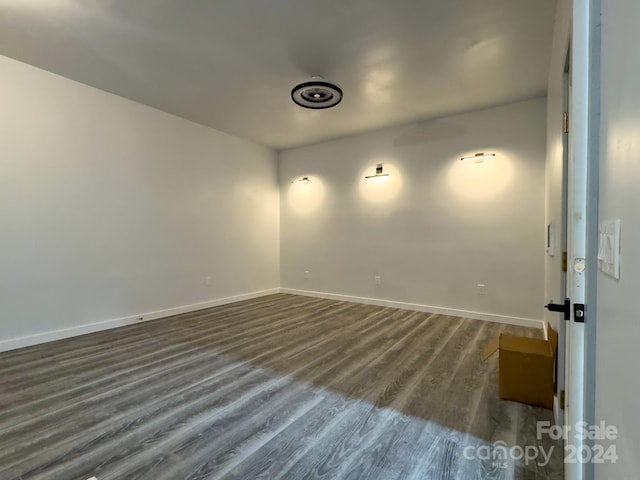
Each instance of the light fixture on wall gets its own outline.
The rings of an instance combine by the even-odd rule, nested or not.
[[[494,158],[497,155],[494,153],[487,154],[483,153],[477,153],[473,156],[469,157],[462,157],[461,160],[464,161],[473,161],[476,163],[481,163],[488,159]]]
[[[389,177],[389,174],[383,172],[383,164],[381,163],[376,165],[376,173],[373,175],[365,176],[365,179],[371,180],[373,182],[380,182],[387,181]]]
[[[298,179],[291,181],[292,184],[306,184],[310,183],[310,180],[308,176],[305,176]]]

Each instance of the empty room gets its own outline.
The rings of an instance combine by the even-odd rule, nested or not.
[[[634,299],[640,284],[640,215],[637,210],[640,104],[633,79],[640,75],[640,59],[628,47],[639,42],[640,5],[626,0],[420,0],[173,0],[0,0],[0,480],[395,479],[526,480],[639,479],[640,426],[635,404],[640,385],[628,368],[640,336]]]

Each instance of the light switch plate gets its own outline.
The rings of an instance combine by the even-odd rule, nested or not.
[[[618,219],[600,223],[599,228],[598,261],[600,270],[604,273],[616,279],[620,279],[620,254],[621,226],[621,221]]]

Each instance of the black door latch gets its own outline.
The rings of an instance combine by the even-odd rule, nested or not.
[[[564,320],[570,320],[571,316],[571,304],[570,299],[566,298],[564,304],[555,304],[551,303],[545,306],[549,311],[560,312],[564,314]]]

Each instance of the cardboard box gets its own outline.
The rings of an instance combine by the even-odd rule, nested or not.
[[[552,409],[555,389],[555,367],[558,339],[558,333],[549,326],[548,331],[548,340],[502,334],[485,346],[484,357],[486,360],[499,350],[499,390],[500,398]]]

